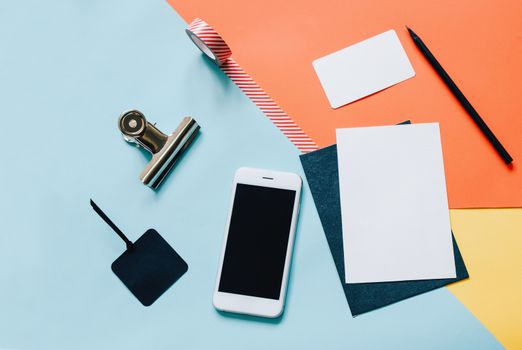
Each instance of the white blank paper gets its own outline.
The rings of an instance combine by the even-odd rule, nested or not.
[[[383,33],[313,61],[313,65],[332,108],[337,108],[379,91],[415,76],[414,71],[395,31],[390,30]]]
[[[342,129],[337,129],[337,141],[346,283],[355,283],[452,278],[456,276],[439,127],[438,123]]]

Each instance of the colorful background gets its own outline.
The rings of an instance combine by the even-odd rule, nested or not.
[[[209,348],[323,348],[479,349],[520,348],[520,260],[522,209],[453,210],[451,214],[456,236],[472,277],[468,281],[425,294],[355,318],[350,316],[309,190],[304,188],[286,311],[281,319],[270,321],[221,314],[212,309],[211,300],[233,174],[239,166],[256,166],[302,173],[297,150],[221,72],[200,54],[184,33],[187,24],[165,1],[43,1],[0,2],[0,82],[2,139],[5,151],[1,153],[0,194],[0,348],[20,349]],[[110,271],[110,263],[124,250],[124,245],[90,208],[88,200],[92,197],[133,240],[150,227],[155,227],[189,264],[189,271],[149,309],[142,306]],[[116,122],[119,113],[130,108],[138,108],[164,132],[173,131],[183,116],[192,114],[202,126],[202,133],[157,194],[139,183],[138,175],[147,162],[144,156],[121,139]],[[230,41],[236,59],[248,70],[253,67],[241,55],[255,49]],[[252,45],[264,38],[252,36],[246,27],[234,34]],[[401,34],[401,38],[419,75],[411,81],[420,79],[419,59]],[[499,128],[499,136],[517,159],[516,146]],[[327,103],[317,82],[311,103]],[[277,97],[268,81],[259,81],[285,109],[287,102]],[[403,119],[405,115],[418,113],[405,107],[388,118]],[[312,18],[309,13],[293,4],[295,18]],[[213,23],[207,10],[200,14],[220,31],[224,23]],[[216,16],[228,13],[229,2],[215,10]],[[345,44],[368,36],[361,32],[358,38],[346,36]],[[520,35],[513,39],[515,51],[520,52]],[[281,69],[267,60],[264,70]],[[408,23],[429,41],[417,23]],[[208,6],[190,1],[195,11]],[[301,125],[312,135],[315,127]],[[381,93],[386,94],[403,88],[398,86]],[[483,144],[485,152],[480,157],[493,156]],[[475,104],[483,99],[469,96]],[[381,98],[379,94],[360,102]],[[230,33],[221,32],[227,41]],[[501,94],[489,88],[488,93]]]
[[[522,118],[518,118],[522,105],[519,98],[522,54],[522,3],[518,1],[441,1],[435,2],[399,1],[307,1],[269,1],[260,6],[237,0],[224,3],[206,0],[185,1],[167,0],[189,22],[198,16],[213,25],[232,48],[234,58],[321,147],[335,143],[335,127],[393,124],[405,118],[418,122],[440,121],[443,142],[449,201],[451,208],[522,207],[522,174],[517,161],[506,168],[491,146],[414,45],[404,28],[406,24],[418,32],[466,94],[515,159],[522,157]],[[470,280],[455,284],[450,289],[467,306],[510,348],[522,348],[522,303],[517,299],[522,293],[522,261],[516,254],[522,246],[522,209],[498,210],[452,211],[452,224],[464,254],[472,275]],[[416,78],[336,110],[330,109],[311,64],[313,60],[391,28],[396,30],[416,69]]]
[[[522,101],[519,96],[522,73],[522,2],[518,0],[486,1],[424,1],[406,0],[362,1],[358,0],[338,1],[265,1],[259,3],[237,0],[222,1],[202,0],[168,0],[174,9],[188,22],[199,16],[216,29],[231,47],[235,59],[321,147],[335,143],[335,128],[341,127],[395,124],[399,120],[410,119],[414,122],[440,122],[450,208],[522,207],[522,172],[520,168],[522,157],[522,120],[519,116],[522,109]],[[337,110],[331,109],[312,66],[313,60],[390,29],[396,30],[416,72],[415,78]],[[507,167],[409,38],[405,25],[410,26],[422,38],[511,154],[515,160],[512,167]]]

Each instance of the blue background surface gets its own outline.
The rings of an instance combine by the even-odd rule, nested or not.
[[[304,187],[286,310],[281,320],[271,321],[219,314],[212,308],[211,299],[234,171],[242,165],[302,173],[297,150],[217,68],[203,58],[184,33],[185,22],[163,1],[4,1],[0,2],[0,128],[3,148],[0,157],[0,348],[37,349],[249,348],[402,349],[501,349],[497,340],[444,288],[352,319],[308,188]],[[124,249],[124,244],[93,211],[88,203],[91,196],[134,241],[148,228],[155,227],[189,264],[189,271],[150,308],[143,307],[111,272],[110,265]],[[118,132],[116,120],[122,111],[137,107],[164,132],[172,132],[185,114],[194,116],[203,127],[199,137],[157,194],[141,184],[137,177],[148,161],[142,153],[125,143]]]

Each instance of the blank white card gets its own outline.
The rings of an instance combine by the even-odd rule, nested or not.
[[[337,108],[394,85],[416,75],[395,31],[390,30],[313,61],[313,65],[332,108]]]
[[[456,275],[439,127],[438,123],[337,129],[337,142],[345,267],[345,278],[347,283],[379,282],[413,280],[452,278]]]

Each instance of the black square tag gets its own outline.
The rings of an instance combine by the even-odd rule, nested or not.
[[[176,252],[161,236],[155,229],[149,229],[133,244],[131,249],[126,250],[123,254],[114,261],[111,266],[112,270],[139,301],[145,306],[150,306],[173,284],[188,270],[188,265]]]

